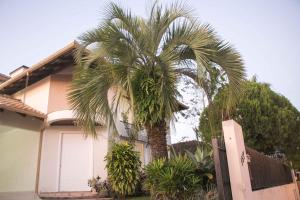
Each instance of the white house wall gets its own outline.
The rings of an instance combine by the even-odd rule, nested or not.
[[[151,162],[151,152],[150,145],[147,143],[145,143],[144,146],[144,162],[145,166]]]
[[[59,171],[61,140],[61,133],[74,133],[83,134],[83,132],[76,127],[60,126],[54,127],[49,127],[44,130],[42,154],[41,166],[40,173],[39,192],[58,192]],[[107,130],[104,128],[102,128],[98,130],[97,129],[98,135],[97,139],[93,139],[93,176],[95,177],[99,175],[104,181],[107,175],[106,174],[104,158],[107,153],[108,138],[107,137]],[[80,162],[80,160],[77,161]]]
[[[108,148],[108,133],[107,129],[103,128],[101,131],[100,129],[97,139],[94,139],[94,144],[93,148],[94,148],[93,154],[94,158],[94,177],[99,176],[100,176],[102,180],[105,180],[107,177],[107,173],[105,168],[106,162],[104,161],[104,157],[106,156]]]

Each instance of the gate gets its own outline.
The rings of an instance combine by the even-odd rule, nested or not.
[[[248,147],[244,147],[246,148],[247,155],[249,155],[251,162],[248,163],[249,168],[250,179],[251,183],[252,191],[283,185],[293,183],[293,179],[292,175],[291,170],[288,166],[277,160],[271,158],[258,152],[255,150]]]
[[[263,200],[267,199],[280,200],[284,199],[289,200],[300,200],[300,197],[297,185],[289,167],[282,163],[245,146],[243,136],[242,127],[233,120],[230,120],[222,122],[223,132],[223,138],[212,139],[215,166],[217,186],[219,197],[222,200]]]
[[[227,160],[225,144],[223,139],[221,138],[214,138],[213,140],[212,138],[213,153],[215,168],[216,176],[217,186],[219,197],[220,200],[232,200],[232,196],[231,189],[229,173]]]

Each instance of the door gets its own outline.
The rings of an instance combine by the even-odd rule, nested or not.
[[[59,187],[59,191],[89,191],[90,189],[88,186],[88,181],[93,175],[93,151],[92,153],[93,146],[91,138],[84,138],[82,134],[63,133],[61,140],[61,151],[60,170]]]

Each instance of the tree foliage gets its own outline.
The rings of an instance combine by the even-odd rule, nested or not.
[[[259,83],[254,79],[245,83],[243,93],[240,97],[237,102],[236,108],[231,111],[230,117],[238,122],[242,126],[245,140],[248,146],[254,148],[267,154],[271,154],[277,151],[285,153],[289,159],[293,161],[296,166],[300,167],[300,112],[291,104],[287,98],[271,90],[269,85],[264,83]],[[224,101],[228,98],[227,91],[227,87],[223,87],[215,97],[212,103],[204,111],[201,116],[199,128],[202,139],[209,142],[211,141],[212,136],[222,135],[221,122],[224,115]],[[212,117],[209,119],[209,112]]]

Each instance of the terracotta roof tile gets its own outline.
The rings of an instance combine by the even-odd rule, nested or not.
[[[23,103],[19,100],[15,99],[10,96],[6,95],[0,95],[0,109],[4,109],[7,110],[24,114],[40,118],[45,118],[45,114]]]

